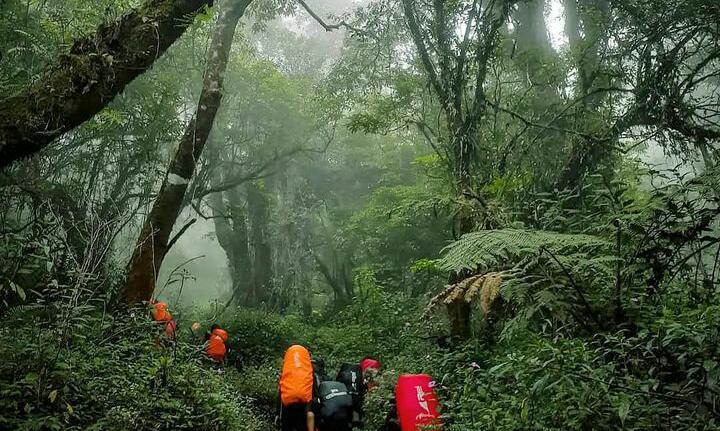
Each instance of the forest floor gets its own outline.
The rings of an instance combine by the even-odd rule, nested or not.
[[[437,334],[447,333],[444,318],[419,319],[428,298],[410,298],[399,295],[378,295],[327,316],[281,315],[260,310],[234,309],[218,317],[200,308],[179,313],[178,342],[173,346],[157,346],[158,329],[141,309],[128,314],[109,315],[99,309],[51,305],[14,309],[0,319],[0,430],[202,430],[265,431],[274,429],[278,378],[284,349],[295,342],[307,346],[313,355],[325,360],[327,373],[332,376],[343,362],[357,362],[365,355],[375,355],[384,363],[379,388],[365,397],[365,430],[377,430],[385,418],[396,379],[400,373],[428,373],[436,379],[446,431],[493,429],[502,430],[629,429],[716,430],[717,426],[702,405],[689,406],[677,395],[677,401],[654,391],[647,373],[630,374],[614,361],[605,361],[597,340],[518,330],[506,339],[485,329],[468,342],[449,346]],[[227,363],[222,374],[205,358],[203,344],[188,329],[193,321],[210,322],[210,317],[229,332]],[[694,325],[674,325],[690,343],[716,329],[718,312],[699,316]],[[619,333],[625,346],[637,341]],[[655,336],[649,333],[642,344],[654,343]],[[683,354],[694,354],[692,348],[683,347]]]

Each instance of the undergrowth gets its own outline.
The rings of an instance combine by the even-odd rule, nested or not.
[[[143,310],[135,310],[134,314],[108,315],[88,307],[83,310],[86,314],[71,320],[69,325],[57,323],[45,308],[19,310],[5,317],[0,328],[0,429],[27,430],[227,430],[267,430],[263,418],[251,411],[252,401],[232,388],[228,376],[221,375],[204,360],[201,347],[186,337],[174,345],[158,344],[159,329],[149,322]]]

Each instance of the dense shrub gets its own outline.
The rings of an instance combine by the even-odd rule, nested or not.
[[[226,379],[205,363],[199,347],[182,342],[172,346],[158,345],[156,339],[159,331],[139,309],[132,315],[109,316],[87,309],[85,316],[66,322],[46,318],[37,310],[19,310],[4,320],[0,330],[0,428],[26,430],[36,429],[193,430],[257,430],[266,429],[250,410],[251,402],[236,392]]]

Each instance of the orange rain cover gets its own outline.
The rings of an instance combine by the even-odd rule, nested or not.
[[[223,362],[226,352],[226,348],[225,343],[227,340],[228,336],[227,332],[221,329],[214,329],[209,339],[207,349],[207,353],[210,358],[218,362]]]
[[[172,316],[167,310],[167,303],[159,301],[155,303],[152,312],[153,320],[157,322],[168,322],[172,320]]]
[[[280,381],[281,402],[285,406],[297,403],[309,404],[312,400],[313,374],[313,369],[309,352],[305,347],[298,345],[293,345],[286,351]]]

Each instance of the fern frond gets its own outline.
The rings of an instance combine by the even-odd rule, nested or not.
[[[555,232],[514,229],[503,229],[474,232],[464,235],[457,241],[451,244],[443,250],[444,255],[439,261],[439,267],[443,270],[457,273],[466,270],[482,273],[511,267],[518,263],[540,254],[543,248],[559,256],[594,256],[610,254],[611,244],[603,239],[595,236],[582,234],[564,234]]]
[[[478,297],[480,298],[481,308],[486,312],[499,295],[501,286],[503,281],[503,274],[498,272],[491,272],[491,273],[475,275],[462,280],[455,284],[446,286],[442,292],[431,299],[425,311],[425,316],[441,304],[447,305],[457,301],[464,301],[468,303],[472,302]]]
[[[23,304],[10,307],[3,312],[3,318],[10,322],[20,321],[28,319],[33,319],[35,315],[42,307],[37,304]]]

